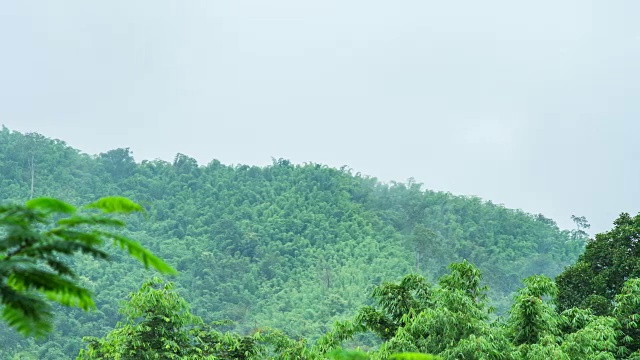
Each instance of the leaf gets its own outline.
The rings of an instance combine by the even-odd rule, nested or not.
[[[84,310],[95,308],[95,304],[91,298],[91,294],[88,290],[77,285],[72,281],[63,278],[56,274],[31,267],[23,269],[15,269],[9,278],[7,283],[9,287],[19,291],[24,291],[34,289],[46,295],[46,297],[63,305],[68,306],[78,307]]]
[[[40,337],[45,335],[52,330],[51,322],[52,316],[51,307],[41,299],[30,294],[21,291],[17,291],[6,285],[0,285],[0,298],[2,301],[3,308],[1,317],[9,326],[13,327],[21,334],[25,336],[32,336]]]
[[[75,286],[64,289],[56,289],[53,291],[44,291],[46,297],[50,300],[57,302],[62,305],[70,307],[77,307],[85,310],[95,309],[96,305],[91,297],[90,291],[80,287]]]
[[[108,197],[104,197],[85,206],[85,208],[92,209],[97,209],[103,212],[108,213],[125,213],[140,212],[144,212],[144,208],[140,205],[125,197],[113,196]]]
[[[79,252],[90,255],[95,258],[108,259],[108,254],[98,248],[93,246],[95,244],[72,241],[59,241],[51,243],[32,247],[22,252],[22,256],[37,257],[48,261],[53,254],[58,253],[70,255],[76,252]],[[97,238],[97,241],[101,244],[101,240]],[[92,237],[87,239],[93,239]]]
[[[150,266],[162,273],[173,275],[177,274],[176,270],[159,258],[154,255],[137,242],[135,241],[119,235],[108,233],[101,233],[106,237],[112,238],[116,244],[117,244],[122,248],[127,250],[129,254],[140,261],[147,268]]]
[[[57,221],[57,224],[69,227],[73,227],[81,225],[105,225],[110,226],[121,227],[125,226],[125,222],[117,219],[108,218],[101,216],[71,216],[73,217],[64,218]]]
[[[163,273],[176,274],[175,270],[137,242],[122,236],[99,230],[105,226],[123,227],[125,223],[107,216],[95,215],[76,215],[76,208],[62,201],[51,198],[36,198],[20,206],[0,206],[0,315],[2,320],[25,336],[37,336],[44,335],[51,330],[52,312],[48,300],[54,301],[62,305],[81,308],[85,311],[96,307],[89,290],[77,284],[78,279],[71,264],[64,261],[66,255],[71,256],[78,252],[88,254],[95,258],[106,259],[108,254],[99,248],[107,238],[111,239],[122,248],[126,248],[130,255],[141,261],[147,268],[152,267]],[[124,197],[107,197],[90,204],[86,208],[100,210],[105,213],[126,213],[145,211],[141,206]],[[53,229],[45,230],[56,213],[72,215],[57,220]],[[82,230],[88,227],[92,230]]]
[[[45,197],[41,197],[30,200],[26,202],[26,207],[30,209],[44,211],[48,213],[62,213],[71,214],[75,213],[76,209],[75,207],[67,203],[57,199]]]
[[[92,247],[102,245],[103,241],[100,237],[101,234],[97,232],[93,232],[87,233],[78,231],[70,230],[63,228],[57,228],[50,231],[47,235],[52,235],[56,236],[62,240],[66,242],[72,241],[75,242],[80,242]]]

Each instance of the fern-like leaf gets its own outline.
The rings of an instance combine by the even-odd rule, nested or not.
[[[125,197],[112,196],[110,197],[105,197],[98,200],[85,206],[86,208],[91,209],[97,209],[103,212],[108,213],[122,213],[143,212],[144,208],[140,205]]]
[[[102,216],[74,216],[58,220],[56,224],[70,228],[82,225],[101,225],[117,227],[121,227],[126,226],[124,222],[118,219],[109,218]]]
[[[53,273],[39,269],[30,267],[25,269],[16,269],[11,275],[8,280],[8,285],[13,288],[20,291],[37,290],[45,294],[49,299],[66,306],[72,306],[81,308],[85,311],[96,307],[88,290],[77,285],[73,282]]]
[[[75,213],[76,209],[75,207],[67,203],[57,199],[45,197],[32,199],[26,202],[26,207],[30,209],[42,211],[48,213],[58,213],[71,214]]]
[[[106,237],[113,239],[116,244],[127,251],[130,255],[137,259],[147,268],[151,267],[162,273],[174,275],[178,272],[176,270],[159,258],[154,255],[137,242],[123,236],[109,233],[101,233]]]
[[[10,326],[14,328],[21,334],[25,336],[33,336],[40,337],[51,331],[52,327],[51,323],[52,317],[51,307],[44,301],[35,295],[16,290],[6,285],[0,285],[0,296],[4,306],[1,317]]]

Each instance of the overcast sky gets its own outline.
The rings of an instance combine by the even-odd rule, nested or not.
[[[5,1],[0,8],[0,123],[14,130],[39,133],[61,139],[91,155],[120,147],[130,147],[137,159],[171,159],[180,151],[205,164],[216,158],[224,163],[268,165],[272,157],[349,167],[384,181],[414,178],[430,189],[473,195],[555,219],[562,227],[571,227],[571,214],[586,216],[596,232],[607,230],[619,212],[640,212],[640,1],[372,1],[327,0],[183,1],[20,1]]]

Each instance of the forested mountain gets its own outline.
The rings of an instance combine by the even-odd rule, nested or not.
[[[3,127],[0,133],[0,201],[23,202],[31,197],[51,196],[73,203],[86,203],[107,195],[124,195],[146,206],[147,214],[129,218],[127,236],[138,240],[180,272],[172,281],[191,306],[192,312],[208,322],[225,318],[234,322],[226,327],[244,334],[263,327],[279,328],[292,337],[316,338],[330,330],[334,321],[350,317],[361,305],[372,304],[369,296],[374,285],[398,279],[414,271],[432,281],[446,273],[448,263],[467,260],[481,269],[498,311],[506,309],[522,279],[533,274],[558,275],[566,265],[575,262],[586,241],[578,231],[562,231],[548,218],[510,209],[480,199],[427,190],[415,182],[385,184],[344,167],[339,170],[318,164],[295,165],[284,159],[274,160],[271,166],[224,165],[215,160],[203,166],[184,154],[178,154],[172,163],[159,160],[135,162],[129,149],[116,149],[95,156],[84,154],[61,141],[34,134],[22,134]],[[37,349],[39,359],[73,358],[82,346],[82,336],[104,336],[121,318],[118,312],[119,303],[153,274],[141,269],[130,259],[114,251],[114,261],[108,267],[84,256],[74,260],[86,276],[82,281],[94,291],[98,312],[60,309],[55,331],[46,340],[24,340],[8,328],[0,327],[0,346],[6,359],[26,349]]]

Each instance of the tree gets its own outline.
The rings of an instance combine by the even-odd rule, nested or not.
[[[591,226],[588,222],[585,216],[579,216],[572,215],[571,218],[575,225],[576,225],[576,229],[571,231],[571,235],[573,240],[588,239],[588,234],[586,231]]]
[[[107,335],[104,339],[90,338],[83,339],[88,343],[87,349],[80,352],[79,359],[178,359],[193,353],[194,339],[190,330],[198,325],[202,325],[202,320],[190,313],[186,301],[174,291],[172,283],[164,283],[158,277],[144,283],[138,292],[130,294],[129,299],[120,311],[125,317],[125,321]]]
[[[143,263],[145,267],[152,267],[163,273],[175,273],[174,269],[158,258],[134,240],[106,230],[108,228],[122,228],[126,224],[110,214],[140,212],[144,208],[128,199],[119,197],[107,197],[86,205],[81,211],[69,204],[53,198],[39,198],[30,200],[24,205],[0,205],[0,283],[0,303],[2,307],[2,319],[24,335],[43,335],[51,330],[52,311],[50,305],[45,299],[67,306],[73,306],[88,310],[95,307],[90,291],[78,283],[78,276],[68,260],[77,253],[87,254],[97,259],[107,259],[108,255],[101,247],[108,240],[127,250],[129,254]]]
[[[607,232],[596,235],[594,240],[587,243],[584,253],[580,255],[577,262],[568,268],[556,278],[559,291],[557,300],[560,311],[573,307],[590,308],[597,314],[607,315],[611,313],[614,298],[621,290],[625,281],[631,278],[640,277],[640,214],[632,218],[628,213],[623,213],[614,222],[614,228]]]
[[[104,170],[115,179],[122,179],[132,175],[136,168],[136,163],[129,148],[117,148],[119,149],[110,150],[105,153],[101,153],[98,157],[99,162],[102,164]]]
[[[621,291],[615,298],[615,304],[613,314],[620,323],[622,328],[623,336],[622,340],[628,350],[638,352],[637,354],[640,355],[640,330],[640,279],[634,278],[625,282]]]
[[[407,316],[410,314],[416,315],[425,309],[430,305],[430,299],[432,291],[431,287],[424,277],[417,275],[406,275],[398,284],[387,282],[375,287],[371,297],[375,299],[381,309],[380,310],[369,306],[361,308],[356,318],[356,322],[362,324],[363,327],[375,333],[383,340],[387,341],[394,337],[399,328],[405,326],[408,320]]]
[[[557,288],[555,283],[549,278],[545,276],[535,275],[525,279],[524,280],[525,287],[519,290],[511,310],[509,319],[513,335],[513,342],[517,345],[539,343],[546,335],[557,336],[558,319],[553,308],[545,298],[553,298],[557,293]]]
[[[412,233],[409,239],[410,245],[413,249],[415,254],[415,263],[416,273],[420,273],[420,265],[426,255],[431,251],[431,258],[439,258],[433,252],[437,252],[436,250],[439,244],[434,244],[438,236],[434,231],[421,224],[417,224],[414,228]]]
[[[485,321],[490,310],[486,306],[486,287],[481,285],[482,276],[479,270],[467,261],[450,265],[450,273],[441,277],[437,287],[433,287],[420,275],[407,275],[398,283],[386,282],[374,288],[372,296],[377,302],[379,309],[372,307],[362,307],[352,323],[337,323],[331,337],[340,339],[331,343],[337,347],[340,341],[347,339],[357,332],[370,331],[378,335],[384,341],[378,351],[372,354],[372,359],[386,359],[393,354],[409,352],[397,358],[420,358],[417,353],[429,353],[440,354],[453,344],[457,344],[472,335],[482,335],[487,328]],[[322,349],[328,352],[327,339],[321,338]],[[454,352],[447,355],[455,357],[461,352]]]
[[[83,339],[87,344],[86,349],[81,350],[77,360],[120,359],[158,359],[162,360],[177,359],[202,360],[206,359],[237,360],[263,359],[270,343],[275,345],[272,355],[287,353],[295,346],[294,342],[287,338],[283,334],[266,329],[262,332],[257,331],[250,335],[244,336],[229,332],[223,333],[214,329],[212,325],[205,324],[201,318],[192,314],[186,301],[173,288],[173,284],[154,278],[144,283],[138,291],[129,295],[129,299],[119,311],[126,319],[102,339],[90,337]],[[290,359],[293,357],[275,357],[285,359]]]

